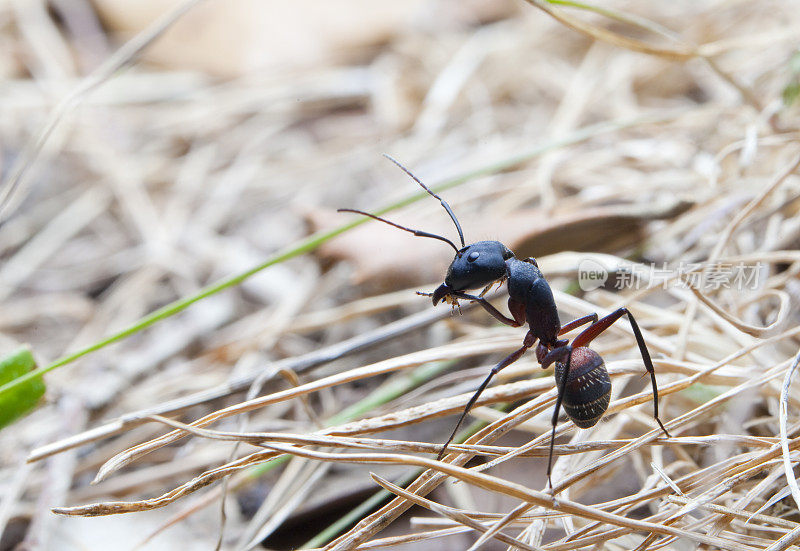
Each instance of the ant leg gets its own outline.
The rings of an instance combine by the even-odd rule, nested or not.
[[[542,367],[545,368],[555,362],[563,361],[565,355],[566,357],[566,363],[560,380],[556,380],[557,388],[557,397],[551,422],[552,426],[547,469],[547,475],[549,487],[553,488],[551,477],[554,449],[555,432],[560,411],[565,391],[571,363],[572,347],[567,345],[555,349],[548,353],[546,357],[542,360]]]
[[[589,315],[574,319],[563,326],[561,328],[558,334],[559,336],[564,334],[576,328],[589,323],[596,323],[598,320],[598,313],[594,313]]]
[[[513,327],[520,327],[522,324],[515,320],[507,317],[500,312],[484,298],[468,294],[458,291],[453,291],[450,296],[476,302],[486,310],[491,315],[500,322]]]
[[[624,315],[626,315],[630,323],[642,358],[646,369],[650,375],[653,394],[654,418],[667,437],[671,436],[664,426],[658,415],[658,390],[653,363],[642,334],[638,324],[630,311],[626,308],[622,307],[601,319],[586,329],[573,340],[572,345],[575,348],[588,345],[592,340],[598,336]]]
[[[447,447],[452,441],[461,425],[469,412],[477,401],[479,397],[486,388],[493,377],[500,371],[520,358],[528,348],[532,346],[534,337],[529,332],[526,336],[522,347],[508,356],[491,369],[489,374],[470,399],[460,417],[452,433],[443,446],[436,460],[441,460],[447,452]]]

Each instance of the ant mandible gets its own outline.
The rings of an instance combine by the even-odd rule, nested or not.
[[[456,307],[459,299],[476,302],[497,320],[512,327],[529,326],[521,347],[494,366],[468,402],[451,435],[443,446],[437,458],[442,459],[460,426],[479,397],[497,373],[517,360],[538,341],[534,352],[543,370],[555,363],[555,375],[558,392],[553,416],[547,472],[548,482],[552,488],[551,475],[556,424],[562,404],[569,418],[580,428],[591,428],[601,419],[610,402],[611,382],[602,357],[588,347],[591,342],[624,315],[628,318],[646,369],[650,375],[653,391],[654,418],[666,435],[670,436],[658,415],[658,390],[652,361],[639,327],[630,311],[623,307],[600,319],[596,313],[578,318],[562,326],[550,286],[532,257],[521,261],[504,245],[497,241],[480,241],[467,246],[459,223],[449,204],[430,189],[393,157],[384,155],[415,181],[429,194],[439,201],[454,223],[460,238],[461,249],[446,237],[402,226],[378,216],[354,209],[339,209],[339,212],[350,212],[366,216],[421,237],[428,237],[445,242],[455,250],[455,257],[448,269],[444,282],[432,293],[417,293],[431,298],[434,306],[443,300]],[[506,281],[509,296],[508,305],[512,318],[507,317],[482,297],[494,284]],[[558,337],[587,323],[591,324],[570,342]],[[483,288],[478,297],[466,292]]]

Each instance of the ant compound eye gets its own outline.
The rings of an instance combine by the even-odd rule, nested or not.
[[[469,262],[473,262],[478,259],[478,258],[480,254],[479,252],[473,251],[468,255],[467,259]]]

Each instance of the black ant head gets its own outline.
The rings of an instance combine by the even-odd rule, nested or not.
[[[515,255],[504,245],[497,241],[480,241],[458,250],[454,259],[449,267],[443,284],[432,295],[434,305],[453,292],[472,290],[485,287],[506,277],[506,261]]]

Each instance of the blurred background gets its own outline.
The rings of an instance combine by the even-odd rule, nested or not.
[[[605,1],[601,10],[575,3],[471,0],[339,1],[12,0],[0,3],[0,256],[0,352],[28,343],[40,367],[124,329],[152,311],[275,258],[275,264],[153,326],[48,374],[45,400],[32,414],[0,432],[0,520],[4,529],[0,549],[213,549],[221,536],[224,549],[296,549],[374,493],[371,469],[400,482],[410,469],[298,462],[238,479],[228,490],[223,528],[219,482],[160,510],[88,519],[53,515],[50,507],[152,498],[254,449],[195,437],[161,449],[94,486],[88,483],[113,455],[167,431],[159,422],[112,424],[123,416],[153,408],[185,423],[258,394],[267,394],[410,353],[463,342],[463,358],[437,358],[441,370],[417,388],[369,410],[342,413],[400,373],[351,381],[217,423],[219,430],[312,432],[326,426],[377,417],[473,390],[487,369],[521,342],[523,330],[496,327],[484,312],[465,310],[461,317],[414,294],[439,285],[453,254],[448,247],[372,222],[303,248],[303,240],[359,219],[335,209],[345,207],[374,211],[418,194],[419,187],[381,154],[392,155],[428,184],[450,186],[442,193],[459,217],[468,242],[499,238],[522,257],[535,256],[556,291],[563,320],[628,303],[646,330],[666,385],[797,324],[800,180],[792,174],[770,187],[797,160],[800,81],[800,1]],[[731,321],[683,285],[621,290],[615,272],[626,261],[669,268],[742,254],[760,269],[754,288],[715,288],[707,296]],[[715,449],[691,446],[652,457],[645,448],[569,498],[593,502],[633,495],[646,484],[654,461],[677,476],[748,451],[727,443]],[[734,415],[706,409],[674,434],[776,436],[779,378],[764,387],[733,392]],[[662,398],[662,420],[670,421],[763,371],[787,364],[799,341],[794,334],[724,366],[707,386]],[[612,331],[596,347],[609,360],[629,361],[614,379],[619,397],[648,389],[630,333]],[[457,238],[441,206],[428,196],[385,216],[400,223]],[[634,438],[652,429],[651,403],[645,404],[581,434],[586,440]],[[518,501],[461,484],[432,495],[462,508],[508,512]],[[453,415],[380,434],[376,437],[442,443],[456,420]],[[533,488],[544,488],[543,457],[517,459],[490,472]],[[746,505],[780,516],[793,506],[777,474]],[[578,266],[592,257],[612,274],[594,291],[577,285]],[[406,542],[400,548],[466,549],[476,536],[462,533],[441,540]],[[515,446],[549,430],[549,406],[507,441]],[[102,433],[27,464],[32,451],[99,427]],[[312,361],[307,356],[365,334],[373,341]],[[375,538],[434,529],[412,525],[416,509]],[[389,324],[425,312],[432,316],[398,335],[381,334]],[[527,358],[503,382],[541,375],[534,358]],[[761,193],[766,193],[730,238],[723,229]],[[755,549],[782,535],[754,529],[746,541]],[[631,531],[608,548],[633,549],[645,536]],[[553,524],[538,541],[556,543],[571,526]],[[490,422],[500,414],[480,407],[475,416]],[[753,489],[733,486],[727,504]],[[553,388],[547,373],[535,393]],[[639,504],[638,519],[656,511]],[[579,467],[559,461],[562,474]],[[490,348],[467,348],[485,338]]]

